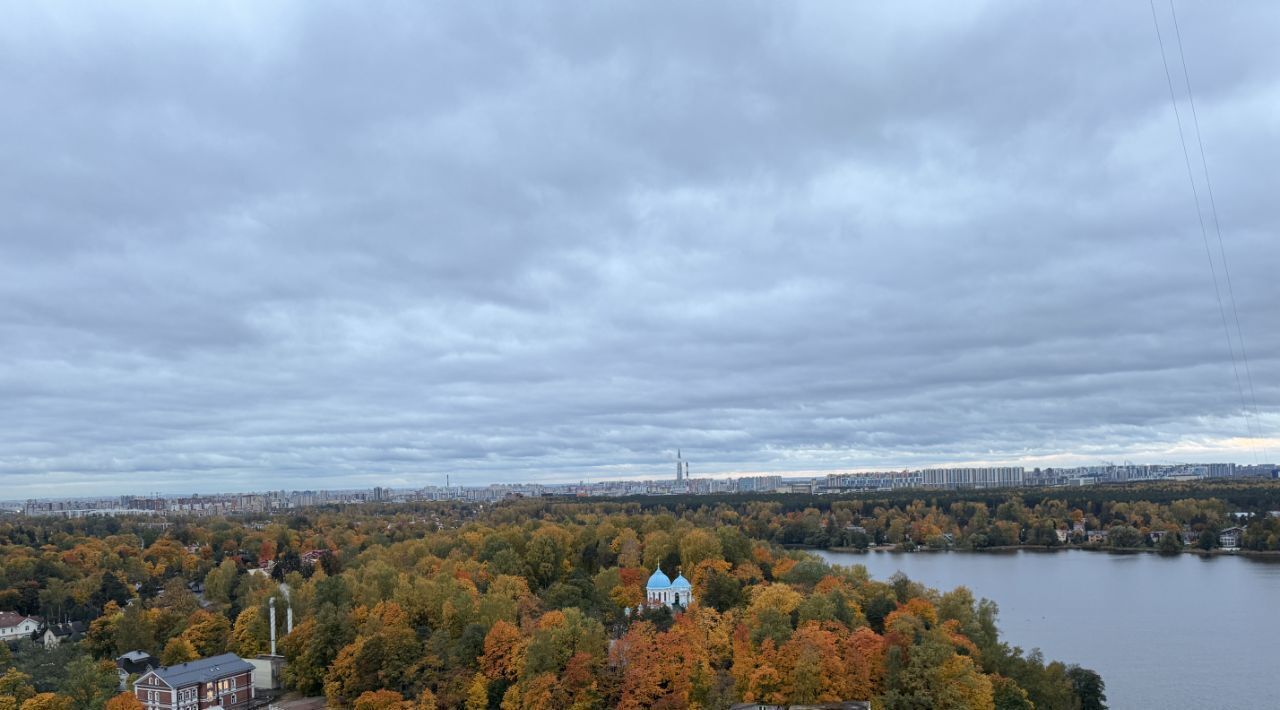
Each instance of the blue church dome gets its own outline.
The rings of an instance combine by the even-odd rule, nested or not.
[[[662,572],[661,568],[658,568],[649,579],[646,585],[646,589],[663,589],[671,587],[672,583],[669,577]]]
[[[691,589],[691,583],[680,573],[675,580],[671,582],[671,587],[674,589],[679,589],[684,590]]]

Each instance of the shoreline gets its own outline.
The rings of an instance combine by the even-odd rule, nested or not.
[[[874,554],[879,553],[902,554],[955,552],[977,554],[993,552],[1005,552],[1022,550],[1051,553],[1075,550],[1094,552],[1121,553],[1128,554],[1136,553],[1161,554],[1158,549],[1142,547],[1120,548],[1075,545],[1052,547],[1037,545],[1010,545],[989,547],[980,549],[931,549],[919,548],[913,551],[897,550],[892,546],[886,545],[865,549],[844,546],[827,548],[799,545],[783,546],[789,549],[857,554]],[[1270,550],[1217,550],[1183,549],[1174,554],[1163,555],[1171,557],[1186,554],[1204,557],[1223,556],[1258,557],[1264,558],[1280,557],[1280,551]]]

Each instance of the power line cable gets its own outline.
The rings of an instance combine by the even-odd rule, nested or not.
[[[1262,428],[1251,371],[1228,263],[1213,189],[1192,89],[1175,7],[1173,0],[1168,0],[1183,71],[1185,84],[1202,166],[1204,179],[1212,217],[1219,248],[1219,254],[1230,303],[1245,376],[1245,382],[1252,407],[1254,422],[1261,439]],[[1263,452],[1267,454],[1265,442],[1263,443]]]
[[[1214,291],[1226,338],[1237,390],[1240,398],[1248,435],[1253,438],[1253,427],[1250,421],[1250,413],[1237,363],[1229,325],[1218,279],[1199,195],[1199,190],[1196,185],[1188,147],[1186,143],[1181,115],[1177,105],[1176,94],[1168,64],[1157,14],[1153,0],[1149,0],[1150,7],[1163,65],[1174,113],[1185,163],[1206,255],[1209,264]],[[1253,447],[1255,464],[1257,460],[1257,447]]]

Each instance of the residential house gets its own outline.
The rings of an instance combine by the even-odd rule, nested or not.
[[[64,641],[76,642],[82,638],[87,629],[87,625],[81,621],[73,621],[64,623],[47,625],[40,637],[45,649],[50,650],[57,647]]]
[[[1225,550],[1238,550],[1240,542],[1244,532],[1243,528],[1239,527],[1231,527],[1220,531],[1218,538],[1220,547]]]
[[[330,554],[330,550],[321,550],[311,550],[304,552],[301,556],[301,562],[304,564],[314,564],[319,563],[322,558],[328,554]]]
[[[247,710],[255,698],[252,680],[253,666],[233,653],[228,653],[181,664],[156,668],[142,675],[134,684],[134,694],[146,710],[208,710],[215,707],[224,710]]]
[[[118,690],[123,691],[128,690],[127,683],[130,676],[141,676],[155,669],[160,667],[159,659],[141,650],[133,650],[115,658],[119,681]]]
[[[1089,530],[1087,533],[1087,542],[1091,544],[1097,544],[1106,543],[1108,536],[1108,532],[1104,530]]]
[[[41,623],[39,617],[29,617],[15,612],[1,611],[0,616],[0,641],[11,641],[32,638],[39,629]]]
[[[247,570],[248,574],[258,575],[267,577],[271,576],[277,563],[275,560],[262,560],[257,568],[251,568]]]

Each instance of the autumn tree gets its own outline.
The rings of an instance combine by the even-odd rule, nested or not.
[[[694,590],[694,597],[701,605],[714,607],[717,611],[724,612],[742,602],[741,583],[731,575],[732,565],[723,559],[704,559],[691,569],[689,578]]]
[[[114,663],[107,661],[97,662],[87,656],[81,656],[66,666],[64,680],[60,687],[61,694],[70,699],[76,708],[102,708],[109,699],[117,693],[118,679]]]
[[[608,592],[608,597],[617,607],[634,609],[640,606],[645,600],[645,594],[644,583],[648,576],[642,568],[636,567],[625,567],[616,569],[617,582]]]
[[[548,587],[563,575],[567,561],[568,533],[557,525],[540,527],[532,536],[525,554],[525,558],[533,580],[542,588]]]
[[[1025,689],[1021,688],[1014,680],[1000,675],[992,675],[991,679],[993,690],[993,703],[996,710],[1035,710],[1035,706],[1031,701]]]
[[[114,622],[114,636],[115,654],[121,654],[133,650],[149,650],[157,647],[155,624],[151,615],[139,602],[126,607],[118,621]]]
[[[19,706],[28,699],[35,695],[36,691],[31,682],[31,676],[14,668],[9,668],[4,674],[0,675],[0,697],[12,698],[15,704]]]
[[[681,537],[678,547],[681,563],[685,570],[692,573],[699,563],[708,560],[719,560],[723,557],[719,538],[711,531],[699,529],[695,529],[688,532]]]
[[[382,689],[407,689],[412,679],[411,670],[421,654],[421,647],[413,630],[402,623],[383,626],[369,635],[357,636],[353,642],[342,648],[328,670],[324,684],[325,695],[332,703],[340,705],[366,691]]]
[[[486,677],[492,680],[503,679],[510,682],[516,680],[523,670],[524,662],[524,640],[519,630],[513,625],[505,621],[498,621],[491,628],[485,638],[480,666]]]
[[[270,628],[260,609],[254,608],[246,608],[238,614],[231,634],[233,650],[241,657],[249,658],[267,652],[270,645]]]
[[[108,700],[104,706],[104,710],[144,710],[144,707],[132,692],[123,692]]]
[[[810,621],[799,628],[780,648],[778,673],[782,676],[783,693],[789,702],[802,703],[834,702],[852,697],[841,653],[842,640],[848,630],[836,624],[823,625],[816,621]]]
[[[162,665],[169,666],[196,660],[200,657],[193,644],[186,638],[180,636],[170,639],[161,653],[160,661]]]
[[[746,613],[747,626],[752,629],[753,640],[757,643],[766,638],[773,639],[775,646],[785,642],[792,632],[791,613],[797,609],[803,599],[802,595],[784,584],[773,584],[755,588]]]
[[[588,617],[575,607],[561,611],[553,611],[543,615],[532,633],[525,651],[524,665],[521,676],[526,678],[545,673],[559,674],[573,655],[580,652],[602,654],[606,646],[606,635],[601,623]]]
[[[667,693],[661,671],[662,653],[658,645],[656,629],[649,622],[639,622],[632,625],[626,634],[618,640],[613,649],[614,664],[622,669],[621,697],[617,707],[623,710],[640,710],[652,707]]]
[[[205,595],[209,600],[224,603],[229,603],[239,575],[239,569],[234,560],[227,558],[207,574],[204,581]]]
[[[468,690],[466,704],[466,710],[487,710],[489,704],[488,693],[488,683],[484,673],[476,673],[473,678]]]
[[[418,696],[414,710],[437,710],[438,706],[437,698],[430,688],[424,688]]]
[[[883,696],[885,710],[902,710],[924,706],[944,710],[994,710],[992,682],[976,665],[970,656],[957,654],[957,639],[953,637],[953,628],[938,624],[936,608],[925,599],[912,598],[885,619],[886,638],[888,642],[886,689]]]
[[[230,624],[224,615],[202,611],[198,611],[189,619],[187,628],[182,632],[181,637],[189,641],[200,657],[207,657],[226,652],[230,636]]]
[[[639,567],[642,561],[641,553],[642,549],[639,538],[634,530],[630,528],[622,528],[611,543],[611,549],[617,556],[617,563],[620,568]]]
[[[86,646],[95,657],[108,658],[118,655],[116,630],[123,613],[117,604],[111,601],[104,609],[101,615],[90,623],[84,642]]]
[[[414,710],[414,703],[403,699],[400,693],[389,690],[371,690],[360,695],[352,705],[352,710]]]
[[[80,706],[75,705],[73,699],[51,692],[37,694],[26,700],[19,706],[21,710],[79,710]]]

